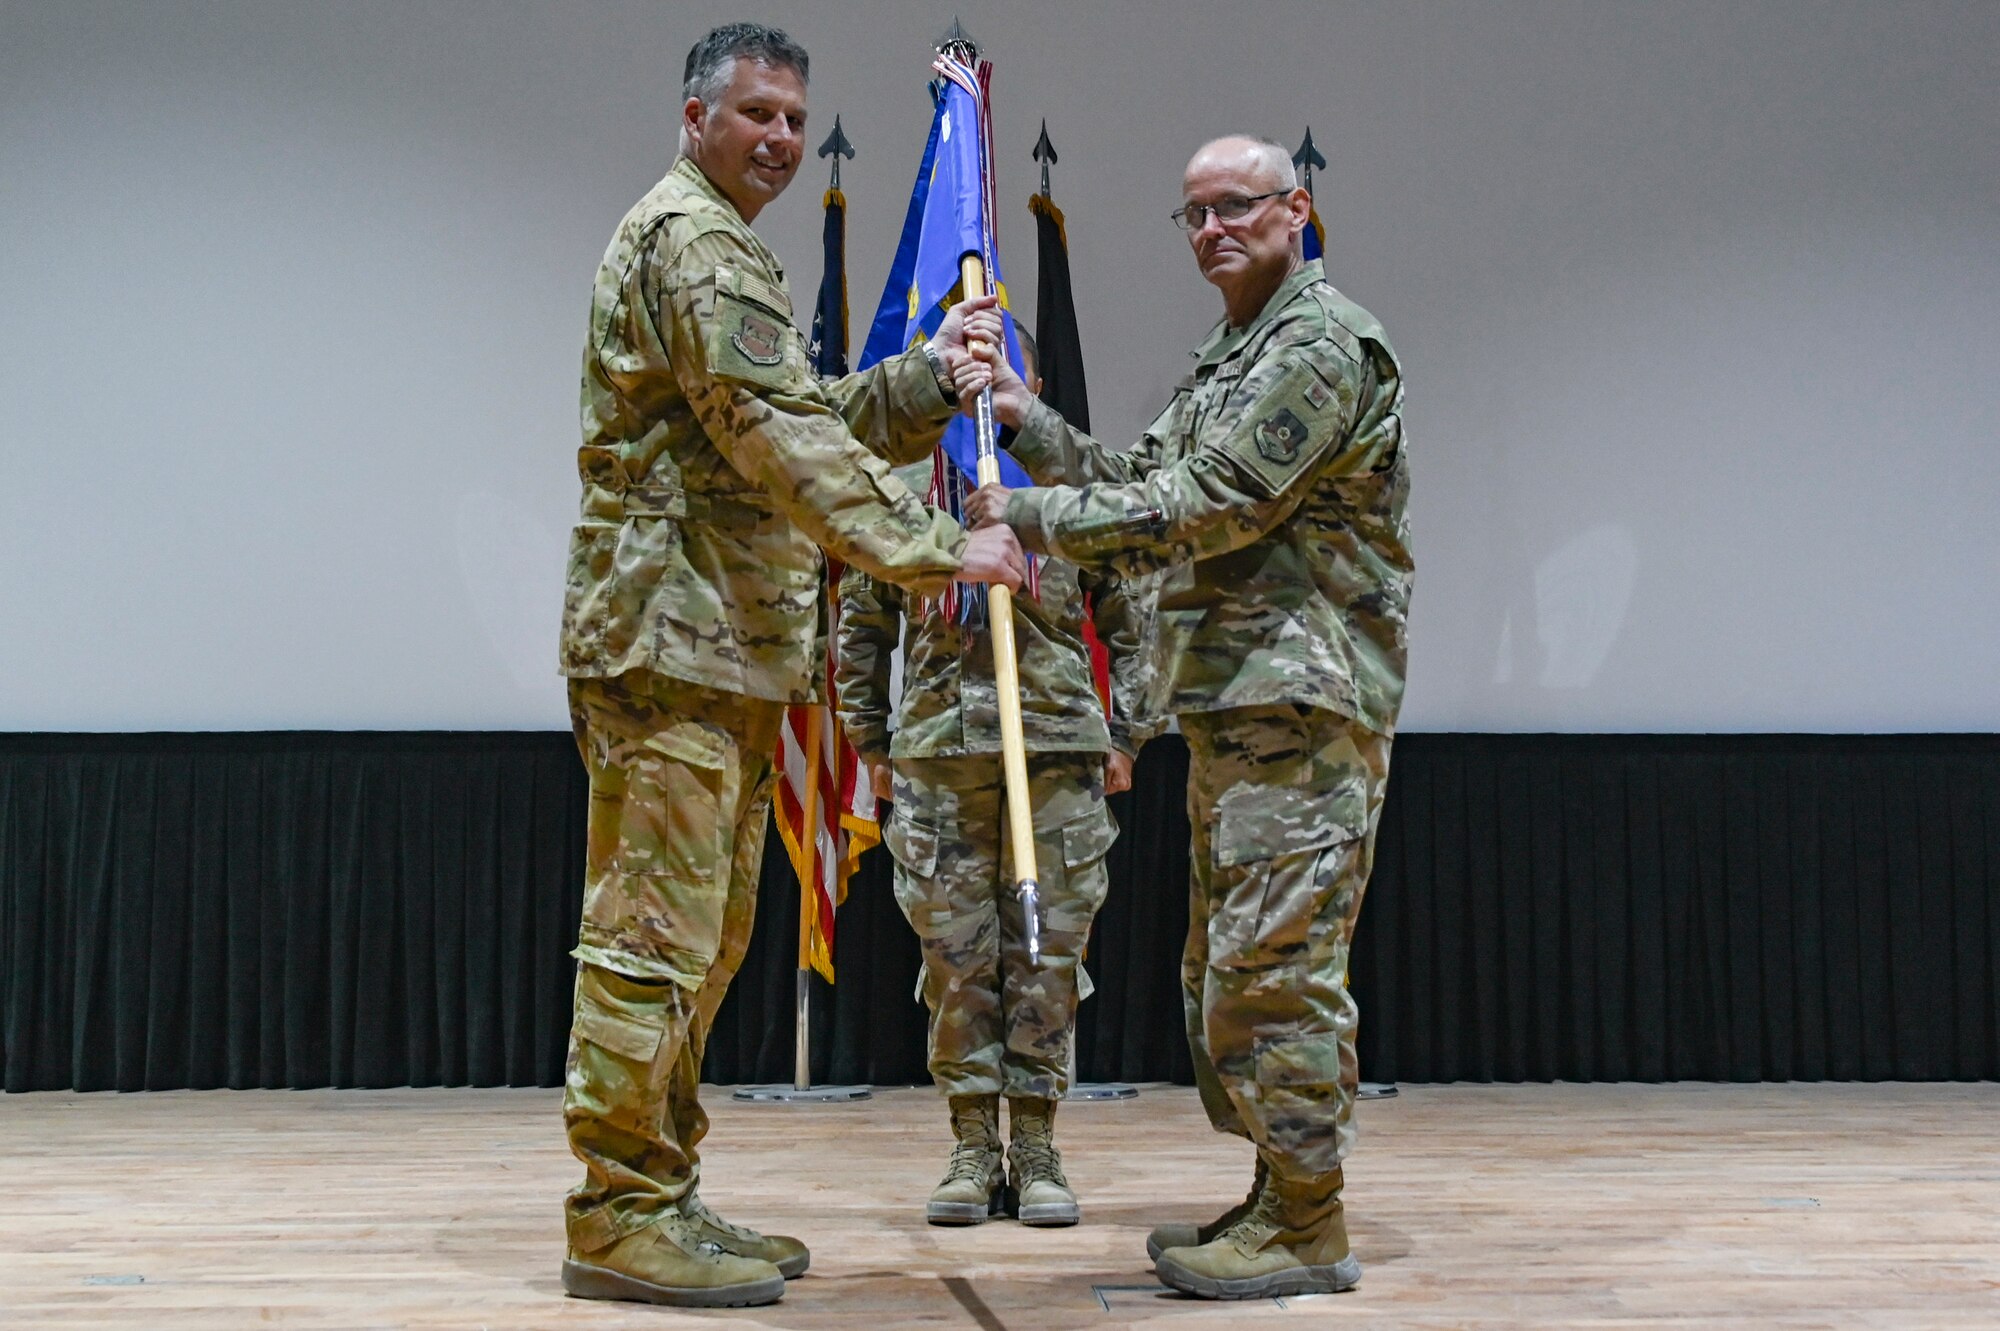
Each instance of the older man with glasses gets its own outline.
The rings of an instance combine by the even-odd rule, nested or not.
[[[1162,1281],[1199,1297],[1244,1298],[1349,1289],[1360,1276],[1343,1224],[1342,1163],[1352,1145],[1358,1011],[1346,987],[1349,947],[1368,876],[1406,665],[1406,617],[1413,572],[1405,514],[1409,484],[1401,370],[1378,321],[1327,283],[1320,262],[1302,258],[1311,205],[1282,146],[1263,139],[1230,136],[1205,145],[1188,164],[1177,222],[1187,233],[1203,276],[1222,293],[1226,314],[1197,351],[1195,368],[1135,448],[1115,452],[1070,428],[993,356],[995,414],[1019,432],[1010,449],[1039,488],[982,487],[966,505],[967,521],[1010,526],[1027,549],[1132,575],[1165,568],[1158,604],[1155,664],[1190,747],[1191,917],[1182,974],[1189,1043],[1203,1102],[1215,1127],[1256,1143],[1257,1173],[1248,1197],[1209,1224],[1163,1224],[1148,1239]]]

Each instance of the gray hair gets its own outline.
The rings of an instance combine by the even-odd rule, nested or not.
[[[744,56],[769,67],[788,67],[796,71],[802,84],[809,82],[809,54],[781,29],[753,23],[740,22],[722,25],[709,32],[690,49],[684,69],[683,99],[697,98],[711,110],[731,80],[736,59]]]
[[[796,71],[802,84],[809,82],[809,54],[783,30],[754,23],[739,22],[722,25],[710,31],[689,50],[684,70],[683,99],[696,98],[711,111],[733,77],[736,60],[743,56],[772,68],[786,67]],[[679,133],[679,153],[685,157],[693,149],[684,124]]]

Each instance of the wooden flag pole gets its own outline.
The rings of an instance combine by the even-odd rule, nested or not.
[[[1017,890],[1023,909],[1024,941],[1031,965],[1039,965],[1040,954],[1038,877],[1021,711],[1018,665],[1010,591],[1005,585],[993,584],[987,590],[1001,728],[1003,769]],[[981,485],[997,483],[1001,480],[994,435],[990,390],[982,393],[978,406],[979,445],[978,480]],[[979,254],[967,254],[961,258],[961,279],[964,296],[971,300],[988,294],[985,263]]]

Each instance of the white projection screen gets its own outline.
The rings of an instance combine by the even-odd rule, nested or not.
[[[559,729],[567,724],[554,650],[566,533],[575,502],[576,381],[592,271],[619,216],[670,165],[685,50],[713,22],[748,16],[783,24],[812,51],[813,143],[840,117],[860,153],[844,169],[856,342],[879,293],[927,127],[927,48],[956,11],[994,60],[1002,245],[1017,313],[1033,319],[1032,146],[1044,118],[1056,143],[1097,432],[1122,444],[1158,409],[1220,307],[1168,219],[1188,153],[1222,131],[1315,137],[1330,162],[1317,178],[1333,281],[1382,318],[1408,368],[1418,569],[1406,729],[1494,731],[1942,731],[2000,729],[2000,168],[2000,7],[1989,3],[989,3],[651,3],[7,4],[0,27],[0,730]],[[820,161],[760,221],[805,309],[819,277]]]

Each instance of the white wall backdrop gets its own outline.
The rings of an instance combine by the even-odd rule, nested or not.
[[[1188,152],[1213,133],[1249,128],[1294,142],[1309,122],[1332,165],[1319,178],[1334,281],[1383,318],[1409,370],[1419,568],[1407,728],[1440,730],[2000,730],[2000,6],[1984,3],[1075,4],[1005,2],[222,5],[34,3],[0,2],[0,729],[562,728],[566,717],[553,665],[565,535],[574,503],[575,387],[592,270],[619,215],[669,164],[681,60],[709,23],[742,15],[783,23],[813,51],[813,141],[840,115],[860,153],[846,168],[855,340],[872,312],[927,126],[926,49],[955,8],[995,60],[1003,249],[1020,313],[1032,318],[1031,146],[1044,115],[1058,148],[1097,427],[1122,443],[1151,417],[1219,308],[1167,219]],[[824,174],[816,161],[761,221],[809,308]]]

